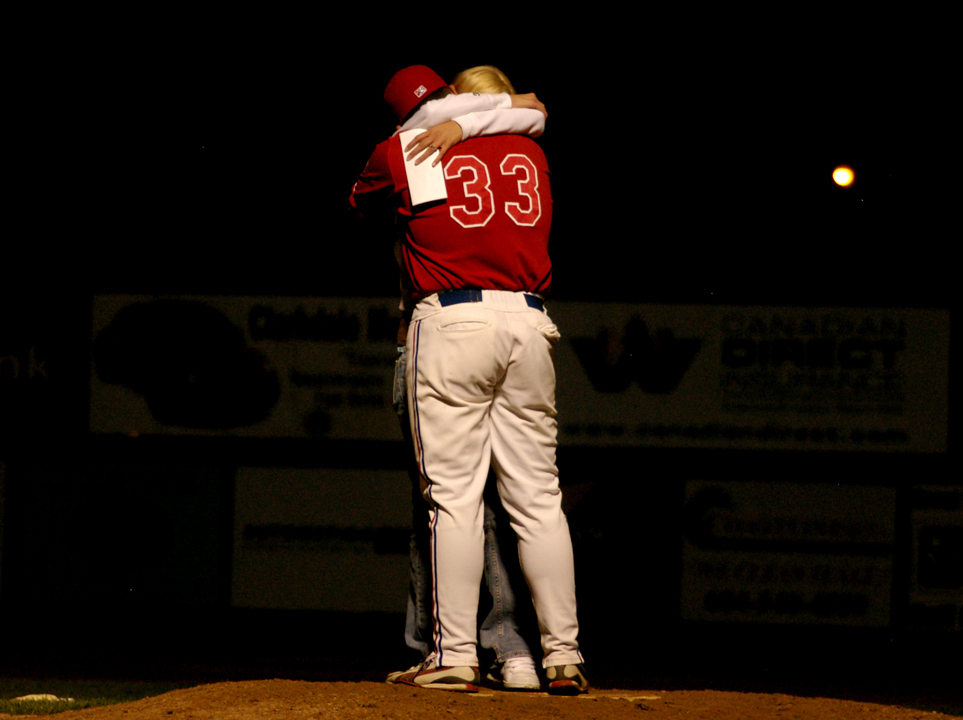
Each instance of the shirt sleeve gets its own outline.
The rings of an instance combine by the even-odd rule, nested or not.
[[[538,138],[543,134],[545,127],[545,116],[541,111],[530,108],[518,108],[503,110],[492,110],[472,113],[454,118],[461,127],[465,139],[482,135],[505,134],[520,134]]]
[[[511,97],[508,93],[496,94],[464,94],[450,95],[438,100],[428,102],[420,109],[402,126],[401,131],[416,128],[429,128],[467,114],[499,109],[511,109]]]

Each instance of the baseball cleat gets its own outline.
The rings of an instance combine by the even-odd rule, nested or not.
[[[558,695],[577,695],[588,691],[589,684],[583,672],[582,666],[577,664],[563,665],[546,667],[546,678],[548,685],[547,690],[549,694]]]
[[[386,682],[393,684],[400,683],[400,678],[406,675],[419,671],[422,667],[422,663],[419,663],[406,670],[392,672],[387,675]]]
[[[534,662],[531,657],[517,657],[509,659],[500,665],[493,666],[487,675],[486,680],[497,686],[507,690],[539,691],[542,687],[536,671]]]
[[[479,692],[480,675],[477,667],[465,666],[436,667],[434,658],[431,658],[407,671],[388,674],[388,683],[403,684],[423,688],[465,692]]]

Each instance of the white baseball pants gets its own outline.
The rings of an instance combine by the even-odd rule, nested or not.
[[[530,306],[522,292],[481,291],[481,301],[444,306],[437,294],[417,304],[408,333],[408,392],[413,438],[429,512],[432,543],[434,636],[439,666],[477,666],[477,609],[483,570],[483,493],[490,462],[496,473],[499,492],[517,535],[520,563],[531,591],[540,627],[544,666],[583,662],[578,649],[573,553],[567,521],[561,508],[556,463],[555,375],[551,349],[560,335],[545,312]]]

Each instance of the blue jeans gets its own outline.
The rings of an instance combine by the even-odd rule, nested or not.
[[[479,627],[479,643],[481,647],[494,653],[496,664],[517,657],[532,657],[532,652],[521,634],[516,615],[516,598],[509,576],[512,566],[503,558],[499,543],[499,534],[514,546],[515,537],[493,485],[490,481],[485,494],[484,521],[485,552],[484,579],[492,600],[492,607]],[[405,640],[407,645],[425,658],[433,651],[433,622],[431,608],[431,581],[429,555],[429,533],[427,505],[421,493],[420,477],[414,459],[414,453],[410,452],[407,467],[412,484],[412,531],[409,550],[410,560],[410,584],[406,617]],[[393,403],[398,414],[404,440],[411,446],[411,431],[408,417],[405,378],[407,353],[400,348],[395,368]]]

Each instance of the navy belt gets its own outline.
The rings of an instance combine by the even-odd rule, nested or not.
[[[438,294],[440,304],[444,307],[456,304],[482,301],[482,290],[476,289],[462,289],[443,292]],[[524,293],[524,297],[527,304],[533,308],[542,311],[544,310],[544,304],[541,298],[537,296]]]

